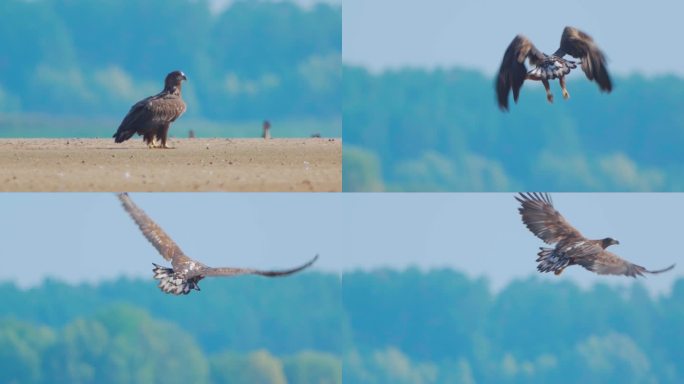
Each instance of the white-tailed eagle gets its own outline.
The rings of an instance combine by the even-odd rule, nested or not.
[[[504,55],[499,71],[496,83],[497,98],[499,107],[504,111],[508,110],[508,100],[509,92],[513,90],[513,99],[517,103],[520,90],[524,81],[529,80],[541,81],[545,87],[548,101],[553,103],[553,95],[550,90],[549,80],[558,78],[565,99],[570,98],[565,83],[565,76],[579,64],[589,80],[596,81],[602,92],[610,92],[612,88],[612,83],[606,68],[606,60],[604,55],[589,35],[575,28],[569,26],[564,29],[561,39],[560,46],[553,54],[548,55],[538,50],[531,41],[522,35],[517,35],[509,45]],[[565,54],[580,60],[580,62],[564,59]],[[526,59],[534,67],[528,71],[525,65]]]
[[[579,231],[569,224],[559,212],[554,208],[550,196],[544,193],[520,193],[515,199],[522,204],[519,210],[523,222],[531,232],[548,244],[555,244],[555,248],[548,248],[540,247],[537,260],[538,264],[537,268],[539,272],[553,272],[559,276],[565,268],[572,265],[578,265],[598,274],[624,275],[634,277],[641,276],[645,273],[657,274],[671,270],[675,265],[659,270],[648,270],[641,266],[629,262],[606,250],[611,245],[620,244],[617,240],[609,237],[598,240],[590,240],[584,237]]]
[[[143,135],[143,139],[149,148],[171,148],[166,145],[170,124],[183,114],[187,107],[181,96],[181,82],[188,79],[182,71],[173,71],[166,76],[164,88],[159,94],[146,98],[133,105],[113,136],[117,144],[130,139],[134,134]],[[160,141],[159,145],[155,145],[155,139]]]
[[[178,295],[187,295],[192,290],[200,290],[198,282],[206,277],[215,276],[233,276],[249,274],[270,277],[286,276],[300,271],[312,265],[317,260],[318,255],[306,263],[295,268],[283,270],[267,271],[252,269],[226,267],[222,268],[212,268],[186,256],[176,243],[141,209],[131,200],[127,193],[117,194],[124,208],[139,227],[145,237],[156,249],[164,259],[171,262],[173,268],[166,268],[153,263],[154,278],[160,281],[158,285],[163,292]]]

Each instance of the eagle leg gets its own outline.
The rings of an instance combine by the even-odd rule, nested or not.
[[[162,128],[162,129],[159,136],[160,142],[161,143],[158,148],[167,149],[171,149],[174,147],[169,147],[166,143],[168,135],[168,131],[170,126],[170,124],[165,124]]]
[[[146,144],[148,148],[156,148],[154,134],[149,133],[145,133],[143,137],[143,140],[145,144]]]
[[[553,103],[553,95],[551,92],[549,83],[547,79],[546,78],[542,78],[541,80],[545,88],[547,96],[547,101],[548,99],[549,103]]]
[[[566,101],[570,97],[569,93],[566,88],[566,85],[564,76],[560,76],[562,77],[559,77],[559,82],[562,90],[563,96],[563,97]]]

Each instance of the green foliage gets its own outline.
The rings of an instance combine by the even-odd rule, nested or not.
[[[214,382],[221,383],[235,382],[240,383],[269,384],[285,384],[287,383],[281,362],[267,351],[261,350],[245,356],[233,353],[226,353],[213,357],[211,361],[212,369],[212,378]]]
[[[287,382],[293,383],[310,384],[342,384],[342,365],[340,359],[334,355],[311,351],[304,351],[292,356],[288,357],[283,360],[284,366],[284,371],[287,378]]]
[[[375,351],[364,359],[354,352],[348,355],[345,360],[345,382],[357,383],[380,384],[426,384],[437,383],[437,367],[432,363],[414,363],[404,354],[396,348],[390,347],[386,349]]]
[[[616,88],[610,95],[602,94],[580,74],[573,75],[567,85],[573,97],[566,102],[560,98],[552,105],[547,104],[541,86],[529,84],[524,87],[518,105],[513,105],[509,113],[500,112],[496,104],[492,79],[478,72],[459,69],[416,70],[408,69],[372,74],[362,68],[345,66],[343,88],[344,141],[368,159],[374,158],[374,175],[381,168],[380,178],[371,183],[360,166],[345,168],[345,191],[375,190],[379,186],[389,190],[416,191],[508,191],[516,190],[631,191],[681,190],[684,185],[684,167],[681,160],[681,148],[684,144],[684,110],[678,106],[684,95],[684,80],[676,77],[645,78],[640,76],[615,77]]]
[[[639,283],[626,288],[614,288],[599,284],[586,291],[569,282],[553,283],[534,278],[514,282],[493,296],[484,281],[470,279],[458,272],[447,270],[423,272],[409,269],[403,272],[383,270],[345,274],[343,288],[344,308],[352,322],[353,338],[344,354],[345,383],[402,383],[486,382],[509,383],[543,382],[594,383],[617,382],[681,382],[684,371],[681,367],[682,317],[684,305],[684,278],[677,281],[670,295],[652,298]]]
[[[11,284],[0,284],[0,381],[10,383],[66,382],[71,383],[224,383],[319,383],[341,383],[340,345],[341,311],[339,276],[308,273],[286,279],[272,280],[260,278],[220,279],[203,281],[202,293],[179,297],[162,294],[151,281],[123,279],[95,286],[86,285],[72,286],[51,280],[36,288],[22,291]]]
[[[371,192],[383,190],[381,168],[379,160],[377,155],[371,151],[350,145],[343,145],[343,187],[345,191],[352,192],[366,191]]]
[[[648,358],[629,336],[611,333],[605,336],[592,336],[576,346],[577,364],[578,381],[602,383],[617,377],[624,377],[623,382],[641,383],[650,381],[654,381],[655,375],[649,373],[651,366]]]
[[[71,286],[48,280],[41,286],[23,292],[12,285],[0,285],[0,317],[13,316],[19,319],[60,328],[78,318],[97,315],[98,311],[115,302],[122,302],[147,310],[152,316],[166,320],[180,327],[197,341],[205,352],[212,353],[228,350],[246,352],[264,348],[278,355],[292,354],[307,349],[340,354],[342,342],[339,332],[329,331],[341,329],[342,307],[339,299],[341,288],[338,277],[334,275],[309,273],[276,280],[248,276],[238,279],[208,279],[202,282],[202,293],[179,297],[163,294],[155,287],[154,280],[146,281],[122,279],[97,286]]]
[[[120,280],[95,286],[71,286],[50,280],[40,287],[24,291],[9,284],[0,284],[0,381],[10,383],[74,382],[201,382],[325,384],[350,383],[465,383],[486,382],[509,383],[546,382],[564,383],[647,382],[679,383],[684,376],[682,344],[684,340],[684,278],[676,281],[670,294],[653,298],[640,283],[618,288],[600,284],[584,289],[566,281],[553,282],[536,277],[516,281],[493,294],[484,279],[472,279],[460,272],[444,269],[422,272],[414,268],[402,271],[384,270],[345,273],[342,283],[337,275],[309,273],[278,281],[246,278],[203,281],[202,292],[179,298],[161,294],[151,281]]]
[[[270,119],[277,123],[284,120],[336,121],[338,137],[340,133],[341,77],[341,10],[339,6],[320,4],[309,9],[287,2],[237,1],[221,13],[213,14],[206,0],[152,0],[141,2],[133,0],[44,0],[40,1],[8,0],[0,3],[0,72],[0,112],[17,114],[30,121],[35,114],[59,118],[85,119],[106,118],[120,120],[134,102],[161,90],[164,77],[170,70],[180,69],[187,73],[189,81],[184,85],[184,98],[188,105],[187,118],[216,121],[258,121]],[[76,132],[64,128],[58,136],[74,138]],[[9,128],[2,123],[0,133],[7,137],[2,131]]]
[[[402,273],[390,270],[384,270],[371,274],[355,273],[345,274],[343,288],[343,303],[350,319],[354,339],[370,346],[394,346],[403,351],[411,350],[413,356],[425,359],[439,359],[452,356],[471,355],[475,350],[475,344],[486,330],[482,321],[491,306],[492,299],[485,281],[479,280],[471,283],[465,275],[447,270],[436,270],[424,275],[416,269],[410,269]]]
[[[45,372],[46,376],[58,382],[83,383],[184,383],[191,382],[204,383],[208,381],[208,364],[204,355],[192,337],[175,325],[151,318],[144,310],[120,305],[102,310],[92,318],[79,318],[65,326],[58,340],[47,354]]]
[[[0,370],[0,382],[7,383],[40,383],[44,377],[42,373],[43,355],[47,348],[55,342],[54,332],[50,328],[30,324],[10,319],[0,320],[0,362],[2,366]]]

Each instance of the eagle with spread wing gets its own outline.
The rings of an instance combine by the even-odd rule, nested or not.
[[[578,265],[598,274],[624,275],[634,277],[641,276],[645,273],[655,274],[665,272],[674,268],[675,264],[660,270],[648,270],[641,266],[629,262],[606,250],[609,246],[619,244],[617,240],[609,237],[598,240],[590,240],[584,237],[579,231],[569,224],[561,214],[554,208],[550,196],[544,193],[521,193],[515,199],[522,204],[519,210],[523,222],[531,232],[548,244],[556,244],[554,248],[548,248],[540,247],[537,260],[538,264],[537,268],[539,272],[553,272],[559,276],[565,268],[572,265]]]
[[[520,90],[525,80],[541,81],[545,88],[548,102],[553,103],[553,95],[550,90],[549,80],[559,79],[564,99],[570,98],[566,88],[565,77],[579,64],[590,81],[596,81],[602,92],[612,92],[612,83],[606,68],[606,60],[604,55],[589,35],[575,28],[569,26],[564,29],[561,39],[560,46],[552,55],[548,55],[538,50],[531,41],[522,35],[517,35],[509,45],[504,55],[499,71],[496,83],[496,88],[498,104],[502,110],[507,111],[508,107],[509,92],[513,90],[513,99],[517,103]],[[580,60],[580,62],[564,59],[565,54]],[[535,67],[528,71],[525,65],[526,60]]]
[[[178,295],[187,295],[192,290],[201,291],[197,283],[204,278],[216,276],[259,275],[269,277],[276,277],[290,275],[310,267],[318,258],[318,255],[306,263],[295,268],[283,270],[266,271],[254,269],[224,267],[216,268],[209,267],[186,256],[176,243],[141,209],[131,200],[127,193],[121,193],[117,195],[124,208],[136,223],[149,242],[154,246],[164,259],[171,262],[173,268],[166,268],[153,263],[154,278],[160,281],[158,285],[163,292]]]
[[[173,71],[166,76],[164,88],[159,94],[146,98],[133,105],[113,136],[117,144],[130,139],[134,134],[143,135],[143,139],[149,148],[171,148],[166,145],[170,124],[183,114],[187,107],[181,96],[181,82],[188,79],[182,71]],[[159,140],[160,144],[155,145],[155,139]]]

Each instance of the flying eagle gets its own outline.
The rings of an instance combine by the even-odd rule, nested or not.
[[[537,268],[539,272],[548,272],[552,271],[559,276],[565,268],[572,265],[578,265],[598,274],[624,275],[634,277],[649,273],[654,274],[668,271],[674,268],[674,264],[664,269],[651,271],[643,267],[629,262],[606,250],[609,246],[619,244],[617,240],[608,237],[600,240],[590,240],[586,238],[576,229],[567,222],[564,218],[554,207],[549,194],[535,193],[521,193],[515,199],[522,204],[519,210],[523,222],[531,232],[548,244],[556,244],[554,248],[548,248],[540,247],[537,260],[538,264]]]
[[[170,124],[183,114],[187,107],[181,96],[181,82],[188,79],[182,71],[173,71],[166,76],[164,89],[158,94],[144,99],[134,104],[119,126],[117,131],[113,136],[117,144],[129,139],[135,134],[142,135],[145,143],[151,148],[171,148],[166,145]],[[158,147],[155,143],[155,138],[161,142]]]
[[[538,50],[531,41],[522,35],[517,35],[509,45],[503,57],[496,83],[496,88],[499,107],[504,111],[508,111],[508,96],[511,89],[513,90],[513,97],[516,104],[523,82],[527,79],[542,82],[545,88],[548,102],[553,103],[553,95],[550,90],[549,80],[558,78],[565,99],[570,98],[565,83],[565,76],[579,64],[589,80],[596,81],[602,92],[611,92],[612,84],[606,68],[606,60],[604,55],[589,35],[575,28],[569,26],[564,29],[561,39],[560,46],[552,55],[548,55]],[[535,67],[528,71],[525,65],[526,58]],[[566,54],[580,60],[580,62],[563,59]]]
[[[205,277],[216,276],[233,276],[249,274],[273,277],[289,275],[300,271],[310,266],[318,259],[318,255],[306,263],[298,267],[286,270],[266,271],[251,269],[224,267],[226,268],[211,268],[186,256],[176,243],[142,210],[131,200],[127,193],[121,193],[117,195],[124,208],[136,223],[146,238],[157,250],[163,258],[171,262],[173,268],[166,268],[153,263],[154,278],[160,281],[158,285],[163,292],[178,295],[187,295],[192,290],[201,291],[197,283]]]

